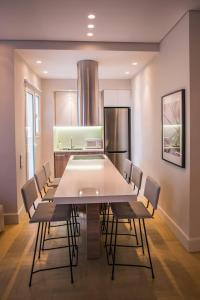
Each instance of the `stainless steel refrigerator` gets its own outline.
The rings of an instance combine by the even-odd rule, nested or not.
[[[130,154],[130,130],[131,126],[130,117],[130,108],[124,107],[104,107],[104,139],[105,153],[113,163],[119,171],[123,174],[123,165],[125,158],[131,159]]]

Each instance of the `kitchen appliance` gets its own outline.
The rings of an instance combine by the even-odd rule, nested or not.
[[[85,140],[86,148],[89,149],[99,149],[103,148],[103,142],[101,138],[88,138]]]
[[[77,63],[77,68],[78,78],[77,82],[78,96],[78,120],[79,126],[96,126],[100,125],[100,106],[99,95],[98,72],[98,62],[93,60],[82,60]]]
[[[104,107],[104,139],[105,153],[113,163],[122,175],[123,173],[123,163],[126,158],[131,159],[130,148],[130,130],[131,126],[130,119],[130,108],[126,107]]]

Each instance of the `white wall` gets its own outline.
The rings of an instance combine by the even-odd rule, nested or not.
[[[73,90],[77,90],[77,81],[72,79],[65,79],[67,80],[59,79],[48,79],[42,80],[43,102],[42,101],[43,120],[42,124],[43,130],[42,141],[43,149],[43,154],[42,158],[44,162],[48,160],[51,162],[51,166],[53,170],[53,130],[55,113],[54,108],[54,92],[57,91]],[[131,89],[131,84],[130,80],[105,80],[99,80],[99,90],[108,89]]]
[[[190,249],[190,221],[189,217],[190,195],[190,93],[189,70],[189,15],[186,15],[165,38],[161,43],[160,52],[152,62],[140,73],[132,80],[132,88],[133,100],[132,107],[133,115],[132,126],[133,132],[132,155],[133,161],[143,169],[145,175],[149,175],[155,178],[161,184],[161,194],[159,203],[162,213],[170,227],[186,248]],[[161,96],[182,88],[186,89],[186,168],[182,169],[161,159]]]
[[[191,172],[190,183],[190,218],[191,222],[190,227],[190,235],[193,240],[194,247],[200,243],[200,216],[199,218],[200,206],[199,188],[200,182],[200,161],[199,157],[200,153],[200,136],[199,131],[200,123],[200,36],[199,32],[200,26],[200,11],[191,11],[190,14],[190,89],[191,93],[190,100],[191,105],[190,108],[190,144],[191,142],[190,157]]]
[[[1,139],[0,153],[0,203],[4,205],[5,217],[5,221],[9,223],[13,221],[17,223],[17,218],[16,214],[17,210],[16,191],[16,176],[15,141],[15,115],[14,92],[14,52],[12,47],[4,45],[0,45],[0,141]]]
[[[15,125],[16,147],[16,165],[17,187],[17,198],[18,214],[23,206],[21,194],[21,186],[25,183],[26,179],[26,145],[25,140],[26,142],[25,129],[25,89],[24,80],[26,79],[32,86],[36,88],[41,89],[41,82],[39,78],[27,65],[21,58],[18,54],[15,53],[15,83],[14,81],[15,87]],[[36,156],[37,158],[36,163],[36,167],[40,165],[41,167],[41,159],[40,155],[41,149],[41,144],[40,140],[37,140],[37,151]],[[23,166],[20,170],[20,154],[22,154],[22,160]]]

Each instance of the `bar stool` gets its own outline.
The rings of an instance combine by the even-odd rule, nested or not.
[[[29,286],[31,286],[33,274],[43,271],[51,270],[69,267],[70,271],[71,283],[73,283],[73,267],[77,266],[78,258],[78,248],[76,244],[76,238],[72,226],[71,217],[72,209],[71,205],[55,205],[54,203],[48,202],[39,203],[36,209],[35,201],[37,200],[38,196],[34,178],[32,178],[25,183],[21,190],[25,208],[28,214],[29,218],[29,223],[38,223],[37,235],[36,236],[34,251],[29,282]],[[64,246],[57,247],[44,249],[42,246],[44,243],[45,233],[44,228],[47,223],[54,222],[58,221],[65,221],[67,225],[67,233],[68,245]],[[42,268],[35,270],[36,255],[38,250],[38,260],[40,257],[42,249],[47,250],[62,248],[66,248],[67,247],[69,251],[69,265],[65,265],[46,268]],[[76,260],[75,265],[73,261],[76,255]],[[51,239],[58,239],[64,237],[57,237]]]
[[[43,166],[45,173],[47,181],[47,185],[51,187],[57,187],[59,183],[61,178],[56,178],[52,179],[51,177],[51,173],[50,166],[49,162],[45,162]]]
[[[35,179],[37,184],[38,190],[40,194],[42,201],[53,201],[55,192],[57,190],[54,188],[49,188],[47,185],[48,182],[46,177],[44,168],[42,167],[39,171],[34,174]]]
[[[132,163],[129,159],[125,159],[123,163],[123,176],[128,183],[130,183],[131,177],[132,167]]]
[[[138,196],[141,186],[143,174],[142,170],[136,166],[132,164],[131,169],[130,184],[132,184],[135,191],[136,188],[137,190],[136,192]],[[133,219],[128,219],[128,221],[119,221],[118,224],[120,223],[125,224],[127,223],[130,224],[130,231],[132,230],[131,221],[132,220],[133,222],[134,229],[134,233],[118,233],[118,235],[122,235],[133,236],[136,238],[136,243],[138,246],[138,236],[136,227],[135,220]],[[106,229],[105,246],[107,246],[108,236],[110,234],[108,231],[108,224],[113,222],[111,221],[109,221],[109,216],[113,214],[112,213],[108,215],[106,215],[106,226],[105,224]]]
[[[113,213],[112,226],[110,238],[110,244],[106,246],[106,251],[107,255],[108,263],[112,265],[112,281],[114,277],[115,266],[127,266],[142,267],[147,268],[151,270],[152,278],[154,278],[154,274],[149,245],[147,236],[145,223],[145,219],[153,218],[154,212],[157,208],[159,197],[160,191],[160,187],[152,178],[148,176],[146,180],[144,194],[140,199],[148,201],[146,206],[140,201],[133,201],[131,204],[127,202],[115,203],[111,203],[111,208]],[[141,245],[117,245],[118,228],[118,224],[120,219],[138,219],[140,227],[140,235]],[[142,222],[145,239],[148,256],[149,261],[149,265],[137,264],[124,264],[116,262],[116,251],[118,247],[141,247],[144,255],[144,243],[142,229],[141,224],[141,220]],[[150,204],[152,207],[152,213],[147,208]],[[112,259],[112,263],[110,263],[109,258],[110,254]],[[111,243],[114,235],[114,244]],[[115,224],[115,230],[113,229]],[[109,246],[109,252],[108,248]]]
[[[100,212],[101,216],[102,214],[101,230],[103,234],[105,234],[107,230],[107,228],[109,221],[109,216],[113,215],[112,214],[110,211],[110,204],[108,203],[102,203],[101,205]],[[129,159],[125,159],[123,163],[123,167],[122,174],[125,180],[129,183],[130,183],[132,170],[132,163]],[[130,225],[130,229],[132,229],[131,222],[129,219],[128,222],[121,221],[121,223],[129,223]]]

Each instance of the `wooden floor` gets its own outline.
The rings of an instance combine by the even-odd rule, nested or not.
[[[38,300],[42,299],[47,300],[61,299],[76,300],[105,300],[114,299],[118,300],[149,299],[175,300],[182,299],[200,299],[200,253],[191,254],[186,252],[180,244],[158,216],[153,220],[147,222],[147,229],[149,234],[149,238],[156,278],[153,281],[149,270],[138,268],[121,267],[116,269],[116,277],[114,281],[111,281],[111,269],[107,264],[105,252],[102,245],[102,255],[100,259],[88,261],[86,257],[85,244],[85,215],[81,216],[81,237],[79,240],[79,265],[74,270],[75,281],[73,285],[70,282],[69,269],[63,269],[39,273],[34,275],[32,287],[28,288],[29,273],[33,250],[33,246],[36,229],[35,225],[29,225],[25,215],[20,224],[6,227],[6,232],[0,235],[0,299]],[[45,264],[47,260],[58,264],[66,263],[67,260],[66,249],[45,252],[40,261],[40,265]],[[134,255],[134,251],[129,249],[120,249],[117,257],[123,261],[127,259],[129,263],[137,257],[137,259],[144,259],[139,249]],[[65,230],[64,227],[60,228],[61,231]]]

